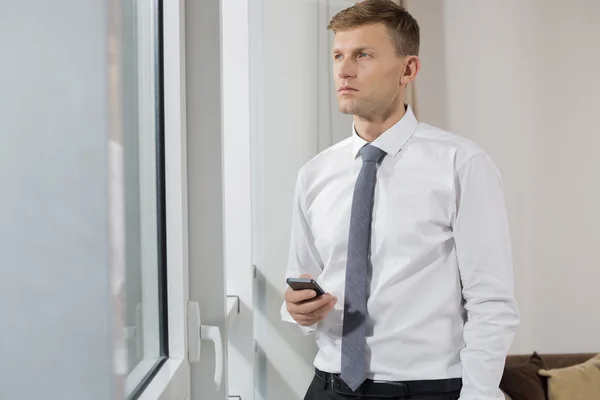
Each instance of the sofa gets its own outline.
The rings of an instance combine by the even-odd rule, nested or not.
[[[511,355],[507,357],[500,387],[508,400],[600,400],[600,353],[552,354],[541,354],[535,353],[527,355]]]

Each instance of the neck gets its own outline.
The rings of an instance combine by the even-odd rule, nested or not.
[[[360,137],[369,142],[372,142],[382,135],[386,131],[396,124],[404,116],[406,112],[403,101],[400,107],[395,108],[395,109],[373,117],[365,117],[354,115],[354,123],[356,132]]]

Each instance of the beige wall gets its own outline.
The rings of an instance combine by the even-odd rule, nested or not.
[[[600,108],[600,82],[598,78],[600,26],[594,21],[600,13],[600,2],[585,0],[570,1],[568,9],[563,1],[551,0],[543,1],[407,0],[405,4],[422,26],[422,71],[416,82],[416,88],[420,119],[474,139],[490,153],[502,171],[511,223],[515,263],[517,295],[522,310],[523,320],[512,349],[513,353],[535,350],[549,352],[600,351],[600,314],[596,305],[600,275],[600,258],[593,245],[600,245],[600,137],[594,119]]]

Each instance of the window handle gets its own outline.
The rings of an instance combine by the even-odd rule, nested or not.
[[[219,326],[202,325],[201,322],[199,303],[195,301],[189,301],[188,304],[188,359],[190,364],[195,364],[200,362],[201,341],[211,341],[214,343],[215,361],[215,366],[214,383],[217,391],[220,389],[223,374],[224,354],[221,333]]]
[[[200,330],[200,336],[201,340],[211,341],[214,343],[215,359],[215,370],[214,381],[216,390],[218,391],[220,387],[222,380],[224,355],[223,357],[223,348],[221,336],[221,331],[219,327],[215,326],[201,325]]]

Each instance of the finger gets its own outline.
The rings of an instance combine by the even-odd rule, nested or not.
[[[297,305],[297,312],[303,314],[310,314],[320,309],[328,304],[332,299],[331,294],[326,294],[321,296],[307,301]]]
[[[310,289],[300,290],[296,290],[288,289],[285,294],[285,300],[292,303],[300,303],[313,298],[316,296],[316,292]]]
[[[332,296],[332,299],[327,303],[323,306],[316,310],[311,314],[314,318],[319,318],[317,319],[321,320],[324,318],[332,311],[335,306],[337,302],[337,298],[336,298]]]
[[[292,318],[297,322],[301,324],[305,324],[308,325],[312,324],[315,320],[315,318],[313,318],[307,315],[294,313],[290,315],[292,316]]]
[[[297,321],[296,321],[299,325],[304,326],[309,326],[317,324],[319,321],[320,320],[312,319],[302,319]]]
[[[308,314],[296,314],[298,313],[291,314],[294,319],[300,324],[305,326],[308,325],[312,325],[322,320],[332,311],[335,306],[337,302],[337,298],[333,297],[331,301],[324,306]]]
[[[290,301],[286,301],[286,308],[290,314],[308,314],[328,303],[331,298],[331,294],[325,294],[325,295],[318,297],[299,302]]]
[[[317,323],[323,319],[320,317],[315,317],[311,315],[299,314],[292,314],[293,319],[300,324],[305,326],[308,325],[312,325]]]
[[[298,278],[306,278],[311,279],[313,278],[312,275],[308,274],[303,274]]]
[[[337,297],[332,296],[330,301],[324,306],[310,314],[290,313],[293,319],[298,323],[303,326],[309,326],[319,322],[325,318],[333,309],[337,303]]]
[[[326,315],[334,309],[336,304],[337,304],[337,297],[332,297],[332,300],[328,303],[327,308],[327,310],[325,314]]]

